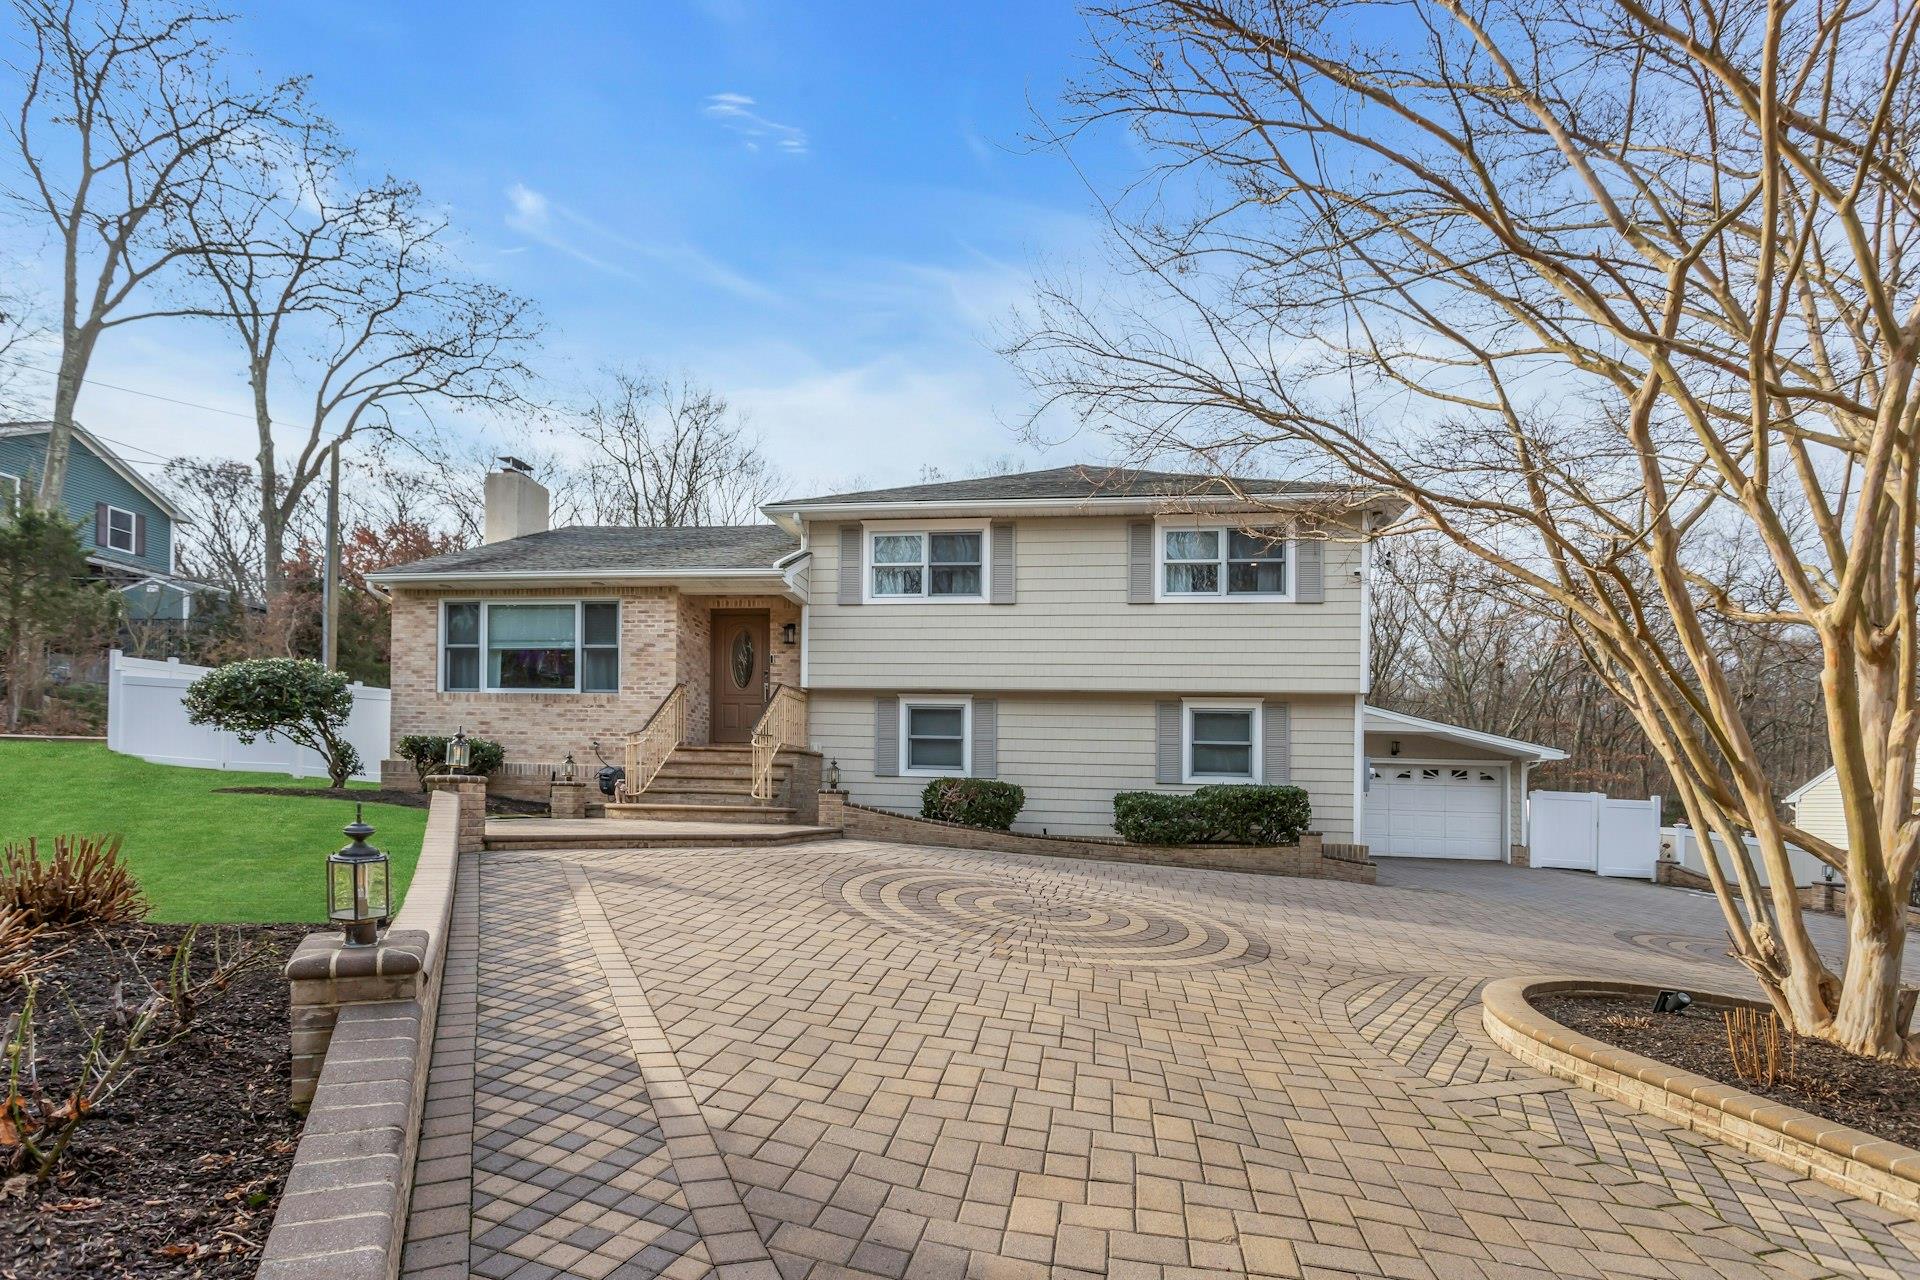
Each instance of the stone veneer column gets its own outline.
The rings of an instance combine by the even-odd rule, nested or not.
[[[483,776],[448,774],[435,774],[426,778],[430,791],[451,791],[460,801],[456,840],[456,853],[481,852],[485,846],[485,818],[486,780]]]
[[[817,825],[833,828],[843,828],[845,821],[845,807],[848,797],[848,792],[822,789],[817,794],[818,805]]]
[[[290,1007],[292,1074],[289,1102],[303,1111],[312,1100],[343,1005],[411,999],[419,994],[427,935],[418,930],[389,930],[374,946],[348,947],[339,932],[315,933],[305,938],[284,968],[290,984]]]

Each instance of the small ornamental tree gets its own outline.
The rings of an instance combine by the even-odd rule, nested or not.
[[[210,672],[190,685],[184,702],[191,721],[235,733],[243,743],[251,743],[262,733],[273,733],[310,748],[325,757],[330,785],[339,790],[362,764],[358,753],[342,734],[353,702],[346,676],[307,659],[259,658],[232,663]]]

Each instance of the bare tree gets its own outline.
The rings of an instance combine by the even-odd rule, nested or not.
[[[43,335],[32,299],[25,291],[11,284],[0,284],[0,420],[24,416],[26,399],[22,389],[22,358]]]
[[[1791,1028],[1866,1055],[1920,1054],[1899,1012],[1907,894],[1920,860],[1914,797],[1920,682],[1916,563],[1920,326],[1913,251],[1920,222],[1914,65],[1920,8],[1873,0],[1820,7],[1641,0],[1451,0],[1419,8],[1349,0],[1302,6],[1244,0],[1158,0],[1098,14],[1098,71],[1076,96],[1078,128],[1123,121],[1162,162],[1109,202],[1135,301],[1086,302],[1067,286],[1047,290],[1017,352],[1042,387],[1110,427],[1136,454],[1188,450],[1218,465],[1310,463],[1401,496],[1415,521],[1449,539],[1564,616],[1590,672],[1635,715],[1696,827],[1721,835],[1732,866],[1708,865],[1734,949]],[[1852,838],[1842,849],[1787,824],[1716,619],[1800,628],[1821,652],[1823,721]],[[1847,963],[1835,974],[1809,938],[1786,860],[1789,840],[1843,871],[1849,888]],[[1723,573],[1726,541],[1748,539],[1764,551],[1767,582]],[[1741,837],[1752,832],[1773,887],[1763,886]]]
[[[591,450],[584,478],[594,518],[603,523],[648,527],[739,524],[755,521],[759,506],[772,499],[781,479],[726,398],[685,378],[664,378],[630,370],[611,370],[573,417],[576,431]]]
[[[330,450],[365,432],[391,436],[402,428],[393,415],[404,406],[424,416],[445,405],[482,411],[520,405],[539,326],[530,303],[493,285],[467,278],[453,259],[449,223],[427,209],[416,186],[389,178],[364,189],[351,186],[350,157],[324,122],[311,121],[281,133],[279,160],[190,210],[196,239],[212,248],[194,263],[215,297],[209,309],[237,338],[248,370],[258,440],[256,509],[261,529],[265,595],[270,602],[283,586],[288,523],[317,483]],[[296,420],[274,417],[275,389],[285,383],[304,406]],[[291,426],[297,433],[297,452],[282,458],[274,434]]]
[[[48,444],[36,496],[41,506],[56,507],[64,482],[75,410],[97,343],[111,328],[184,311],[147,295],[182,262],[200,256],[207,246],[183,232],[189,213],[218,189],[230,171],[255,153],[262,137],[299,103],[304,83],[293,79],[259,89],[236,87],[227,80],[212,33],[225,17],[209,9],[154,0],[14,0],[27,55],[13,67],[25,87],[6,125],[20,165],[4,192],[29,219],[50,231],[57,241],[62,280],[57,327],[60,348]]]
[[[164,481],[188,518],[178,527],[178,559],[183,572],[231,592],[236,605],[261,602],[265,595],[265,556],[263,530],[258,514],[259,477],[253,467],[238,460],[179,457],[169,460],[164,469]]]

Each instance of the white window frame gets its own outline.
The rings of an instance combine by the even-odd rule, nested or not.
[[[933,778],[957,776],[972,777],[972,695],[901,697],[898,714],[898,771],[900,776]],[[953,770],[917,768],[911,767],[910,710],[915,709],[936,709],[949,710],[958,708],[962,711],[961,739],[962,743],[962,762],[957,774]]]
[[[619,598],[585,597],[570,599],[537,599],[490,600],[467,597],[442,599],[439,606],[436,645],[439,693],[518,696],[533,694],[582,694],[607,697],[616,696],[622,691],[624,678],[624,652],[619,640],[623,619],[623,603]],[[574,607],[575,663],[573,687],[569,688],[523,689],[488,686],[488,620],[491,607],[496,604],[505,605],[544,604],[569,604]],[[583,690],[580,686],[587,648],[584,633],[584,607],[589,604],[612,604],[615,608],[615,687],[610,690]],[[479,671],[479,687],[472,689],[450,689],[447,684],[447,614],[450,607],[470,604],[479,606],[479,626],[477,644]],[[607,648],[603,644],[591,648]]]
[[[873,522],[862,525],[862,599],[865,604],[888,605],[968,605],[988,603],[991,590],[992,551],[989,524],[983,521],[936,522],[912,521],[908,522]],[[931,595],[931,536],[939,533],[974,533],[981,538],[980,593],[971,595]],[[921,564],[923,568],[922,591],[917,595],[878,594],[874,592],[875,562],[873,550],[876,537],[893,534],[919,534],[925,536]]]
[[[1298,540],[1291,525],[1286,522],[1260,522],[1257,526],[1244,522],[1175,518],[1157,520],[1154,535],[1154,597],[1157,602],[1241,603],[1250,602],[1292,603],[1297,587]],[[1284,592],[1251,592],[1229,593],[1227,589],[1228,561],[1231,533],[1248,531],[1252,526],[1275,531],[1285,530],[1285,570],[1288,589]],[[1173,532],[1208,532],[1217,532],[1220,538],[1218,588],[1213,592],[1169,592],[1166,586],[1166,534]]]
[[[12,482],[11,502],[4,491],[0,491],[0,517],[8,514],[10,510],[17,509],[24,494],[24,478],[11,472],[0,471],[0,482]]]
[[[128,555],[137,555],[139,515],[135,511],[107,504],[106,509],[106,519],[104,523],[104,530],[106,537],[106,549]],[[127,544],[124,548],[115,544],[113,520],[116,514],[126,516],[128,520],[127,531]]]
[[[1181,750],[1182,780],[1184,785],[1234,784],[1263,784],[1263,704],[1258,700],[1225,698],[1219,699],[1182,699]],[[1196,773],[1193,766],[1194,714],[1195,710],[1243,711],[1249,713],[1250,733],[1250,775]]]

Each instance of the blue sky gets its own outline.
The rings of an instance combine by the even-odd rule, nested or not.
[[[994,350],[995,326],[1028,295],[1037,270],[1099,270],[1098,231],[1082,178],[1058,155],[1028,148],[1035,106],[1052,113],[1085,54],[1085,26],[1069,4],[978,3],[943,7],[724,0],[559,5],[331,2],[323,5],[241,3],[231,43],[271,74],[311,73],[314,99],[361,152],[364,168],[416,179],[464,231],[472,269],[538,300],[551,328],[543,361],[559,380],[616,360],[694,374],[741,404],[799,488],[855,475],[882,482],[912,480],[924,463],[959,471],[1002,453],[1039,466],[1099,456],[1099,442],[1082,438],[1036,453],[1013,439],[1030,395]],[[216,406],[244,408],[244,381],[213,330],[158,323],[117,334],[95,368],[98,379]],[[248,423],[97,389],[82,404],[84,420],[154,450],[250,454]],[[1079,153],[1096,174],[1123,157]]]

